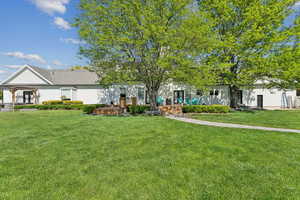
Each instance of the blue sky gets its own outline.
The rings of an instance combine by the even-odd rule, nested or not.
[[[0,34],[0,80],[4,79],[10,74],[18,69],[21,65],[30,64],[46,68],[59,69],[67,68],[74,65],[83,65],[87,63],[83,60],[79,59],[78,52],[81,41],[78,40],[77,30],[69,25],[78,13],[77,7],[80,0],[3,0],[0,9],[0,25],[1,29]],[[288,24],[293,21],[294,16],[291,16],[287,21]],[[300,1],[295,8],[300,9]]]
[[[69,25],[77,14],[78,10],[76,8],[80,0],[5,0],[1,3],[0,12],[0,25],[1,29],[0,34],[0,80],[2,80],[17,69],[21,65],[30,64],[46,68],[60,69],[69,67],[73,65],[84,64],[86,63],[78,57],[78,53],[80,42],[78,39],[77,30]]]

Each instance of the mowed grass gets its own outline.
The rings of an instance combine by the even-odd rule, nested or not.
[[[176,200],[211,199],[248,199],[300,199],[300,134],[255,131],[251,130],[218,128],[194,125],[170,120],[160,117],[109,117],[87,116],[75,111],[40,111],[23,113],[0,113],[0,199],[7,200],[107,200],[115,199],[150,200],[172,199]]]
[[[201,120],[212,121],[217,122],[234,123],[252,125],[265,126],[270,127],[281,128],[300,129],[300,110],[290,110],[292,111],[284,110],[278,110],[270,111],[264,110],[266,111],[234,112],[226,114],[191,114],[190,117]]]

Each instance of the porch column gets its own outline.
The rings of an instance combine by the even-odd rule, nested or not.
[[[14,112],[14,108],[16,101],[16,94],[15,94],[17,90],[16,88],[12,88],[13,89],[10,89],[11,94],[12,92],[12,100],[13,110]]]
[[[34,89],[33,92],[33,96],[35,104],[38,104],[37,93],[37,89]]]

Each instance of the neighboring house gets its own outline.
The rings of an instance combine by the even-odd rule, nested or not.
[[[137,97],[139,104],[148,104],[147,92],[144,85],[114,85],[108,88],[103,87],[98,83],[99,79],[96,73],[85,70],[48,70],[28,65],[23,67],[1,83],[0,86],[3,90],[3,103],[12,103],[14,98],[16,104],[40,104],[44,101],[51,100],[77,100],[82,101],[86,104],[118,104],[120,96],[126,96],[130,104],[131,97]],[[170,83],[162,87],[159,94],[163,104],[173,104],[182,103],[181,100],[188,101],[194,100],[200,104],[221,104],[228,105],[229,101],[228,86],[218,86],[210,88],[208,94],[189,86],[172,84]],[[276,108],[289,107],[296,107],[300,106],[300,91],[293,90],[283,91],[276,89],[267,89],[263,88],[263,84],[258,83],[252,90],[246,89],[240,91],[239,103],[252,107]]]

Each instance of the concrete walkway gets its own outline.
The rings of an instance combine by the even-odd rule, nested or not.
[[[166,118],[175,120],[189,123],[202,125],[209,126],[221,127],[232,128],[250,129],[257,130],[270,131],[283,132],[300,133],[300,130],[291,129],[277,128],[273,128],[257,126],[253,126],[237,124],[226,123],[212,122],[199,120],[187,118],[181,117],[171,116],[167,116]]]

